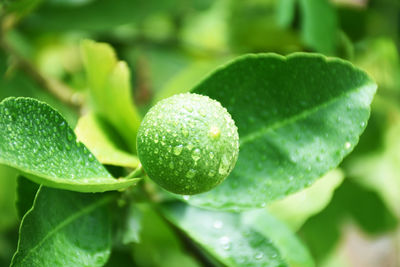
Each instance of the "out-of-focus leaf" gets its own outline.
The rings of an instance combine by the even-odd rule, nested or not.
[[[214,1],[212,8],[209,9],[201,13],[188,16],[181,33],[181,37],[184,44],[189,50],[199,54],[207,55],[213,53],[221,53],[227,50],[227,21],[226,21],[228,1]]]
[[[35,9],[44,0],[13,0],[15,1],[10,1],[6,6],[5,4],[6,9],[5,9],[7,13],[12,13],[20,18],[27,15]]]
[[[297,0],[280,0],[278,1],[277,12],[277,17],[278,25],[279,25],[285,28],[290,26],[290,25],[293,21],[295,13],[295,9],[297,2]]]
[[[229,36],[231,47],[240,52],[276,52],[284,54],[300,50],[300,41],[298,36],[293,32],[283,27],[278,24],[278,1],[274,0],[258,1],[260,0],[232,0],[228,16]]]
[[[334,53],[337,44],[338,28],[337,16],[336,11],[332,3],[328,0],[300,0],[300,5],[302,25],[302,34],[305,44],[315,50],[315,51],[330,55]]]
[[[198,61],[191,64],[167,81],[162,89],[159,93],[155,95],[154,102],[157,102],[163,99],[179,93],[187,92],[197,84],[200,79],[204,77],[214,69],[222,63],[222,59],[218,60]],[[226,61],[226,58],[223,60]]]
[[[316,261],[317,265],[326,258],[338,242],[341,234],[341,227],[347,220],[352,220],[358,224],[360,228],[369,233],[376,234],[388,231],[395,229],[398,222],[382,200],[376,193],[361,186],[347,178],[340,187],[336,191],[330,204],[320,213],[310,218],[302,227],[300,231],[303,240],[309,248],[311,253]]]
[[[189,206],[179,202],[163,205],[163,212],[169,220],[183,231],[197,243],[201,245],[206,251],[215,257],[224,264],[228,266],[287,266],[276,247],[273,245],[269,239],[253,229],[249,226],[241,222],[240,214],[209,211]]]
[[[362,68],[366,70],[376,81],[379,86],[380,90],[390,91],[399,94],[400,89],[400,58],[398,50],[394,41],[388,38],[380,38],[378,39],[368,40],[358,45],[355,63]]]
[[[141,242],[133,244],[133,256],[137,266],[172,267],[180,266],[197,267],[200,265],[187,254],[176,234],[166,222],[161,218],[147,205],[141,205],[139,207],[143,213],[142,222],[142,228],[139,235]]]
[[[311,267],[315,266],[314,262],[308,250],[297,237],[294,232],[281,222],[270,214],[265,210],[254,210],[242,214],[245,223],[248,224],[256,230],[271,239],[273,243],[278,249],[289,266],[298,267]]]
[[[95,112],[109,121],[118,131],[128,145],[131,152],[136,152],[136,136],[140,123],[140,117],[136,108],[133,102],[133,98],[131,92],[130,72],[126,63],[122,61],[118,61],[114,50],[107,44],[87,40],[82,42],[81,49],[88,80],[88,85],[90,90],[91,100],[93,103]]]
[[[23,172],[25,176],[33,181],[47,186],[83,192],[100,192],[124,188],[135,184],[139,179],[114,179],[83,144],[76,141],[76,136],[63,117],[56,111],[46,104],[30,98],[9,98],[0,102],[0,163],[13,167]]]
[[[346,162],[346,171],[350,177],[355,178],[355,182],[358,182],[372,190],[376,191],[390,208],[393,213],[400,219],[400,144],[400,112],[397,108],[393,107],[386,111],[390,114],[391,124],[385,133],[384,138],[384,146],[382,150],[378,150],[374,153],[365,154],[350,158],[348,162]]]
[[[23,72],[8,65],[7,63],[12,62],[3,52],[4,51],[0,50],[0,101],[6,98],[11,96],[18,97],[22,96],[27,97],[31,97],[45,102],[54,107],[63,115],[70,125],[75,125],[77,120],[77,114],[70,108],[53,97],[49,94],[34,81]]]
[[[135,168],[138,166],[139,162],[138,158],[120,149],[111,141],[109,136],[107,136],[107,131],[104,125],[99,117],[92,113],[88,113],[79,119],[75,131],[78,140],[85,144],[98,160],[103,164]]]
[[[128,0],[116,0],[111,2],[107,0],[96,0],[77,6],[56,5],[53,3],[45,4],[36,12],[35,16],[30,17],[26,22],[27,26],[41,30],[54,31],[80,30],[95,31],[99,32],[111,30],[118,26],[123,25],[132,24],[140,21],[153,12],[159,10],[167,10],[176,4],[172,1],[160,1]]]
[[[17,181],[17,194],[16,205],[19,219],[22,219],[26,212],[31,209],[33,205],[34,199],[39,188],[38,184],[34,183],[22,176],[18,176]]]
[[[139,267],[141,266],[135,265],[131,254],[130,251],[122,251],[114,249],[113,249],[110,256],[109,260],[107,262],[104,266],[105,267],[111,267],[128,266],[132,266]]]
[[[331,200],[333,194],[336,189],[342,182],[344,178],[343,172],[337,169],[328,173],[317,181],[310,187],[296,193],[288,196],[285,198],[268,204],[268,208],[269,212],[288,225],[293,230],[297,231],[309,217],[321,211]]]
[[[297,53],[284,58],[275,54],[248,55],[241,57],[218,69],[193,89],[194,93],[204,94],[220,102],[231,114],[238,128],[240,140],[240,149],[238,162],[230,175],[221,185],[206,193],[190,197],[190,204],[223,209],[246,209],[265,206],[267,202],[284,197],[312,184],[315,180],[334,168],[350,153],[357,143],[359,136],[364,130],[370,114],[370,104],[376,90],[376,84],[361,70],[342,60],[325,58],[321,55]]]
[[[123,244],[140,243],[140,236],[143,225],[143,213],[139,205],[133,203],[129,203],[124,210],[123,219],[121,230],[121,234],[120,238]]]
[[[20,235],[17,251],[10,266],[103,266],[106,262],[110,254],[111,246],[111,226],[109,217],[109,213],[106,206],[113,198],[109,195],[104,195],[85,194],[67,191],[41,187],[36,195],[33,206],[23,218],[20,229]]]

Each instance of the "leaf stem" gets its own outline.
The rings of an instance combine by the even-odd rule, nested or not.
[[[134,170],[128,175],[124,178],[127,179],[137,178],[140,177],[145,174],[144,170],[141,164],[139,163],[138,167]]]

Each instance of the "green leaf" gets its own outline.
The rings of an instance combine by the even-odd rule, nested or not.
[[[289,229],[286,225],[275,218],[265,210],[256,210],[243,213],[244,222],[252,227],[265,236],[269,237],[279,250],[283,258],[288,262],[289,266],[300,267],[311,267],[315,265],[310,253],[297,237],[293,231]]]
[[[138,158],[118,148],[107,133],[107,130],[104,124],[99,117],[92,113],[89,113],[79,119],[75,131],[77,137],[82,143],[86,145],[98,160],[103,164],[128,167],[133,168],[137,168],[139,163]]]
[[[37,11],[35,16],[26,21],[28,27],[43,31],[67,31],[71,30],[99,32],[112,31],[117,27],[123,25],[130,25],[141,22],[154,12],[169,12],[176,11],[180,1],[159,1],[151,0],[147,1],[139,0],[116,0],[112,2],[105,0],[98,0],[94,1],[87,1],[76,6],[51,3],[44,3],[41,8]]]
[[[107,119],[118,131],[128,145],[132,152],[136,152],[136,136],[140,123],[140,117],[133,102],[133,98],[131,94],[130,77],[130,72],[127,65],[124,61],[118,61],[114,51],[111,46],[105,43],[98,43],[88,40],[84,40],[81,45],[81,49],[84,63],[87,74],[89,88],[95,112]]]
[[[23,218],[20,229],[20,236],[17,251],[13,258],[11,266],[103,266],[107,260],[109,256],[111,248],[111,227],[109,213],[106,206],[113,198],[109,195],[84,194],[74,192],[41,187],[36,195],[32,209]]]
[[[217,212],[204,210],[186,205],[180,202],[176,202],[164,205],[162,211],[169,220],[183,231],[197,243],[201,245],[206,251],[227,266],[286,266],[275,246],[271,242],[270,240],[247,225],[242,224],[240,214]]]
[[[94,192],[121,189],[137,183],[137,179],[114,179],[89,151],[84,145],[77,141],[74,132],[70,129],[65,120],[59,113],[46,104],[33,99],[25,98],[8,98],[0,103],[0,163],[16,168],[23,172],[26,177],[37,183],[41,183],[47,186],[83,192]]]
[[[190,198],[190,204],[222,209],[244,209],[262,207],[269,201],[281,198],[310,185],[318,178],[337,166],[347,154],[352,151],[365,127],[370,113],[370,104],[376,90],[376,85],[363,71],[340,59],[327,58],[314,54],[297,53],[286,57],[270,54],[248,55],[241,57],[213,73],[194,88],[193,92],[207,95],[219,101],[231,114],[238,127],[240,140],[240,149],[238,161],[232,173],[222,184],[211,191]]]
[[[297,2],[297,0],[280,0],[279,2],[278,0],[277,13],[277,21],[278,25],[279,25],[286,28],[290,26],[290,25],[293,21],[295,13],[295,9]]]
[[[0,165],[0,234],[4,230],[15,224],[17,221],[17,214],[14,203],[16,196],[15,191],[16,186],[15,177],[17,176],[17,172],[11,168],[4,166]]]
[[[26,212],[31,209],[33,205],[34,199],[39,188],[38,184],[34,183],[22,176],[18,176],[17,181],[17,194],[16,205],[19,219],[22,219]]]
[[[344,178],[342,171],[338,170],[333,170],[317,181],[310,187],[296,193],[290,195],[280,200],[275,201],[268,204],[268,208],[269,212],[280,220],[286,223],[292,229],[296,231],[301,227],[308,218],[322,210],[329,203],[336,188],[340,186]]]
[[[306,45],[307,45],[319,52],[327,54],[333,54],[337,45],[338,25],[336,11],[332,3],[328,0],[300,0],[300,7],[302,22],[302,36]]]

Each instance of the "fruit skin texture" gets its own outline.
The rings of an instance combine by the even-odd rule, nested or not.
[[[232,118],[225,108],[217,101],[213,100],[206,96],[190,93],[184,93],[170,97],[159,102],[151,108],[144,118],[138,132],[137,145],[139,158],[148,176],[163,188],[176,194],[191,195],[208,191],[218,185],[227,177],[234,167],[238,157],[239,149],[239,138],[237,128]]]

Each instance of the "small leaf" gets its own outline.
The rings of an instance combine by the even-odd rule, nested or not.
[[[246,55],[217,70],[194,88],[193,92],[207,95],[219,101],[230,113],[239,129],[240,149],[238,161],[232,173],[222,184],[211,191],[190,198],[190,203],[194,205],[228,209],[246,209],[265,206],[268,201],[278,199],[310,185],[318,178],[337,166],[347,154],[352,151],[365,127],[370,113],[370,104],[376,90],[376,85],[365,73],[340,59],[331,59],[313,54],[298,53],[287,57],[283,57],[273,54]]]
[[[227,266],[286,266],[278,251],[269,239],[259,233],[250,227],[241,223],[241,219],[240,214],[209,211],[185,205],[179,202],[164,205],[162,211],[169,220],[183,231],[197,243],[201,245],[205,250],[221,262]]]
[[[344,178],[344,174],[339,170],[333,170],[317,181],[310,187],[296,193],[290,195],[280,200],[275,201],[268,204],[268,209],[270,213],[288,225],[294,230],[297,231],[304,223],[308,218],[322,210],[327,205],[328,205],[336,188],[340,186]]]
[[[118,148],[111,140],[107,134],[107,131],[101,121],[99,117],[92,113],[89,113],[79,119],[75,130],[78,140],[85,144],[101,163],[109,165],[129,167],[134,168],[138,167],[139,162],[138,158]]]
[[[32,181],[52,187],[84,192],[95,192],[120,189],[127,187],[137,182],[137,179],[114,179],[82,143],[76,142],[76,136],[59,113],[46,104],[33,99],[25,98],[8,98],[0,103],[0,164],[4,164],[20,170]]]
[[[300,0],[300,10],[302,14],[302,34],[305,44],[319,52],[327,54],[333,54],[335,50],[337,41],[338,31],[338,24],[336,11],[332,3],[328,0]]]
[[[20,236],[17,251],[10,266],[103,266],[106,262],[109,256],[111,248],[111,227],[109,215],[106,205],[113,198],[109,195],[105,195],[85,194],[67,191],[41,187],[36,195],[32,209],[23,218],[20,229]]]
[[[118,131],[133,153],[136,149],[136,136],[140,123],[140,117],[133,102],[133,98],[131,94],[130,77],[130,72],[126,63],[122,61],[118,61],[114,51],[108,44],[87,40],[81,43],[81,50],[88,79],[90,92],[94,107],[95,112],[99,114],[109,121]]]
[[[295,9],[297,2],[297,0],[281,0],[278,2],[277,11],[277,23],[282,27],[286,28],[290,26],[290,25],[293,21],[295,13]]]
[[[293,231],[289,229],[286,225],[275,218],[265,210],[256,210],[243,213],[244,222],[252,227],[265,236],[269,237],[281,253],[283,258],[288,262],[289,266],[304,267],[313,267],[315,264],[308,250],[297,237]]]

